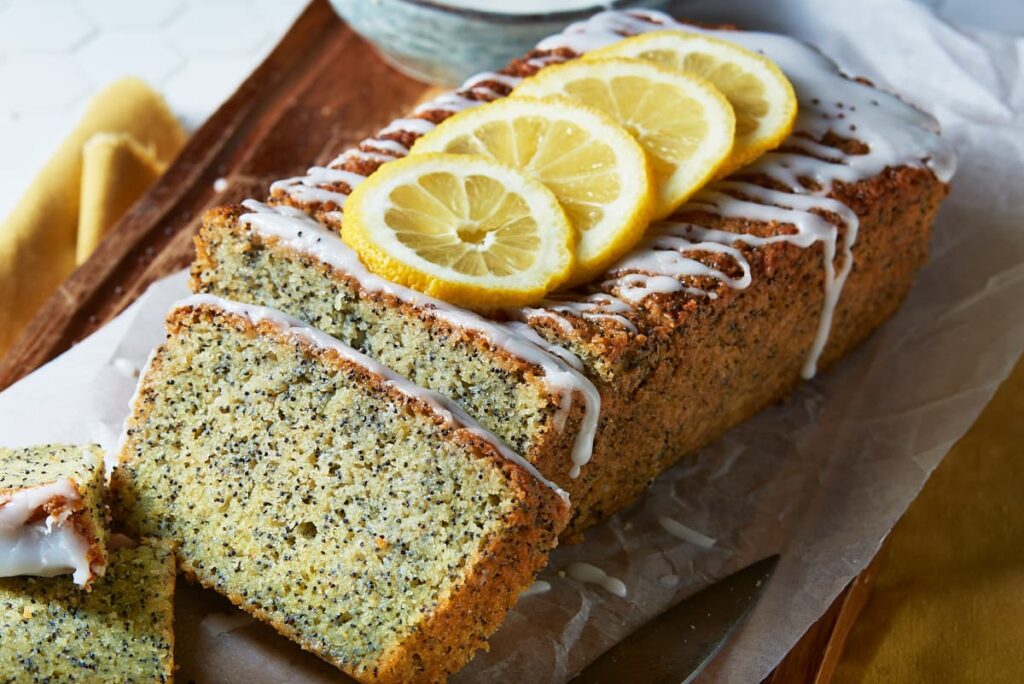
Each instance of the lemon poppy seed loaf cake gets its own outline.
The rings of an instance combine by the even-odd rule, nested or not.
[[[200,295],[181,303],[168,315],[168,340],[155,351],[139,385],[112,480],[112,509],[130,529],[176,542],[181,570],[361,681],[438,681],[462,666],[485,641],[546,560],[569,516],[564,494],[447,401],[408,382],[336,340],[278,312]]]
[[[571,494],[574,518],[564,534],[572,536],[633,502],[658,473],[763,408],[785,397],[798,383],[842,357],[896,311],[926,257],[931,227],[956,163],[933,118],[863,81],[850,79],[816,50],[792,39],[768,34],[697,29],[651,11],[610,12],[573,25],[501,71],[474,76],[459,90],[423,104],[326,165],[273,185],[268,206],[255,203],[211,211],[196,238],[193,289],[276,306],[327,330],[463,404],[469,413],[514,445],[547,476]],[[416,140],[456,112],[508,95],[523,78],[635,35],[668,29],[724,38],[773,59],[792,83],[800,107],[793,132],[776,150],[704,188],[668,218],[651,225],[641,243],[587,286],[555,294],[535,305],[478,318],[368,274],[339,238],[347,195],[384,163],[407,154]],[[571,379],[570,392],[552,391],[551,378]],[[529,410],[510,399],[528,393]],[[538,366],[536,359],[545,357],[560,365]]]
[[[31,575],[48,577],[73,572],[73,582],[87,589],[104,572],[107,560],[104,491],[104,469],[102,452],[97,446],[46,445],[19,449],[0,448],[0,577]]]
[[[111,682],[130,684],[151,684],[173,682],[173,603],[175,576],[174,557],[168,545],[144,539],[137,547],[112,550],[106,574],[98,579],[90,592],[83,592],[67,577],[40,578],[22,577],[0,579],[0,681],[21,684],[105,684]]]

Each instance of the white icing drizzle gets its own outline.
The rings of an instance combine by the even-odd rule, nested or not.
[[[722,181],[699,193],[688,206],[731,218],[742,218],[765,223],[775,222],[791,225],[798,231],[794,234],[781,234],[768,237],[760,237],[744,234],[731,234],[733,240],[753,245],[787,242],[805,249],[818,241],[823,245],[825,282],[823,307],[817,331],[802,371],[803,378],[807,379],[815,376],[818,361],[828,339],[835,310],[842,290],[853,263],[852,247],[857,237],[859,222],[857,215],[846,205],[827,197],[772,190],[750,183]],[[839,230],[836,225],[816,214],[815,210],[834,213],[845,223],[840,264],[837,271],[835,263]],[[754,200],[739,199],[725,192],[732,190]]]
[[[316,182],[311,181],[308,177],[294,177],[275,181],[271,186],[271,192],[281,191],[286,193],[297,202],[326,204],[331,203],[339,207],[343,206],[349,195],[345,193],[318,187]],[[323,167],[315,167],[309,171],[330,170]]]
[[[340,207],[344,205],[347,194],[321,187],[326,184],[344,183],[352,190],[367,178],[363,175],[337,168],[316,166],[309,169],[306,176],[289,178],[274,182],[271,186],[271,193],[279,190],[290,194],[294,199],[304,202],[332,203]]]
[[[339,167],[350,160],[358,160],[379,163],[383,163],[397,159],[400,155],[389,152],[379,152],[367,151],[355,148],[346,151],[330,164],[331,168]]]
[[[112,365],[117,371],[130,378],[137,378],[139,374],[139,370],[129,359],[122,357],[113,358]]]
[[[461,87],[465,90],[472,90],[476,88],[481,84],[489,82],[494,82],[499,83],[511,89],[517,86],[523,80],[520,77],[492,72],[485,72],[469,77]]]
[[[205,306],[214,308],[229,314],[242,317],[255,324],[265,321],[272,323],[288,338],[302,340],[320,348],[334,350],[343,358],[383,378],[386,383],[408,397],[425,403],[448,424],[465,430],[491,444],[504,458],[517,464],[536,479],[550,488],[568,503],[568,494],[542,475],[531,463],[507,447],[502,440],[481,426],[453,402],[434,392],[416,385],[374,360],[333,337],[306,324],[300,320],[276,310],[261,306],[244,304],[207,294],[194,294],[176,303],[171,310]]]
[[[660,517],[659,522],[663,529],[670,534],[678,538],[693,544],[703,549],[709,549],[715,545],[716,540],[693,529],[685,525],[674,519],[667,517]]]
[[[383,163],[407,155],[409,150],[406,146],[384,136],[407,135],[419,137],[431,131],[437,125],[420,115],[435,112],[443,112],[451,114],[480,105],[486,101],[502,98],[504,94],[493,89],[487,83],[497,83],[510,89],[521,83],[521,77],[493,72],[483,72],[469,78],[458,91],[443,94],[414,108],[412,117],[398,119],[379,131],[376,137],[364,140],[359,147],[347,150],[325,166],[311,167],[306,176],[290,178],[275,182],[271,187],[272,194],[285,194],[295,201],[302,203],[332,204],[338,207],[343,207],[347,194],[338,191],[317,187],[343,179],[332,180],[331,171],[339,171],[348,161],[357,160],[366,162]],[[342,181],[353,188],[366,177],[356,173],[345,171],[350,176]],[[548,56],[537,67],[566,59],[558,56]],[[340,221],[340,215],[327,216],[331,221]],[[470,93],[483,100],[467,97]]]
[[[564,426],[575,392],[582,396],[584,411],[579,430],[572,448],[572,478],[578,477],[580,467],[590,460],[600,412],[600,395],[591,381],[559,355],[549,353],[544,345],[522,336],[516,327],[494,321],[386,280],[369,272],[356,255],[339,237],[300,211],[288,206],[273,207],[249,199],[243,205],[252,212],[241,216],[240,221],[262,236],[277,238],[284,247],[310,256],[358,280],[362,289],[388,294],[430,313],[454,327],[477,331],[492,345],[540,369],[543,373],[541,380],[552,393],[560,396],[560,409],[554,420]]]
[[[321,167],[314,167],[307,172],[310,179],[317,183],[343,183],[347,185],[353,189],[367,178],[359,174],[340,169]]]
[[[363,144],[373,146],[379,150],[383,150],[384,153],[398,157],[404,156],[408,154],[409,150],[406,146],[395,140],[379,138],[375,138],[364,142]],[[359,174],[351,174],[354,176],[365,178]],[[417,118],[416,121],[423,121]]]
[[[81,502],[81,496],[70,479],[63,477],[50,483],[15,491],[0,502],[0,577],[29,575],[49,577],[72,572],[75,584],[82,585],[94,574],[102,575],[103,568],[89,563],[89,545],[70,520],[72,507]],[[55,499],[63,499],[64,504],[60,510],[37,520],[32,520],[45,505]]]
[[[617,294],[620,299],[635,305],[651,293],[671,293],[681,291],[714,299],[718,294],[684,284],[680,279],[687,277],[711,277],[735,289],[746,289],[752,282],[750,264],[740,250],[717,241],[695,240],[694,236],[700,234],[702,230],[698,225],[673,222],[662,222],[652,227],[651,232],[637,248],[614,266],[614,280],[606,281],[605,286],[618,288]],[[742,277],[734,278],[696,259],[685,256],[689,252],[708,252],[728,255],[742,271]]]
[[[573,368],[581,372],[585,370],[582,362],[579,357],[564,347],[552,343],[545,339],[533,328],[527,324],[517,320],[515,321],[508,321],[503,324],[505,327],[543,348],[551,354],[560,358]]]
[[[845,282],[853,264],[852,248],[857,238],[858,218],[850,208],[827,196],[836,182],[851,183],[874,176],[889,167],[912,166],[929,168],[941,182],[949,182],[956,166],[952,148],[937,135],[938,126],[932,117],[900,101],[897,97],[844,77],[833,63],[811,47],[784,36],[750,32],[713,31],[680,24],[667,15],[655,11],[603,12],[539,43],[538,49],[566,48],[580,54],[644,31],[672,28],[717,35],[769,56],[784,70],[794,86],[801,106],[793,136],[784,144],[790,151],[765,154],[743,173],[758,173],[789,189],[786,193],[751,184],[725,180],[711,185],[682,210],[700,209],[721,216],[793,225],[797,234],[760,238],[688,226],[682,235],[678,223],[667,222],[651,228],[653,234],[610,270],[614,277],[601,285],[617,293],[619,301],[634,306],[651,294],[679,292],[714,298],[717,294],[682,283],[681,278],[710,277],[730,288],[744,289],[750,285],[750,264],[732,245],[737,242],[753,246],[785,241],[805,248],[821,241],[824,251],[825,293],[819,326],[802,370],[803,378],[813,377],[831,331],[832,320]],[[718,241],[743,270],[743,277],[735,280],[695,259],[684,256],[686,252],[723,250],[707,247]],[[817,141],[830,134],[855,139],[867,146],[866,154],[848,154],[838,148]],[[535,317],[557,318],[559,313],[583,314],[587,304],[523,310],[525,320]],[[837,245],[839,229],[820,215],[835,214],[844,225],[841,245]],[[562,318],[561,329],[571,333],[572,322]],[[703,241],[702,245],[686,243],[695,237]]]
[[[753,247],[782,241],[806,248],[820,241],[824,247],[825,291],[820,324],[802,371],[804,378],[813,376],[829,335],[836,306],[853,263],[852,249],[857,235],[857,217],[848,207],[827,196],[836,182],[851,183],[876,175],[889,167],[912,166],[930,169],[940,181],[948,182],[956,168],[952,147],[937,135],[937,124],[931,117],[891,95],[844,77],[832,62],[812,48],[788,37],[762,33],[707,30],[679,23],[660,11],[601,12],[539,43],[538,50],[568,49],[578,55],[636,33],[673,28],[716,35],[767,55],[787,73],[798,95],[800,111],[794,133],[780,151],[764,155],[742,173],[760,173],[790,191],[768,190],[755,184],[726,181],[712,184],[684,209],[700,209],[714,214],[790,224],[797,232],[762,238],[669,221],[653,226],[647,239],[610,271],[611,278],[600,285],[611,293],[555,295],[538,306],[511,313],[523,322],[546,317],[567,335],[573,332],[571,317],[611,322],[633,333],[637,330],[629,316],[646,297],[660,293],[681,292],[714,299],[718,293],[696,287],[687,279],[705,277],[739,291],[751,285],[750,265],[735,243]],[[444,94],[415,108],[414,116],[394,122],[358,149],[350,149],[324,167],[314,167],[306,176],[277,182],[272,189],[299,202],[344,206],[345,193],[319,186],[340,181],[353,188],[364,177],[341,168],[351,160],[381,164],[406,154],[405,146],[380,135],[420,136],[435,125],[420,116],[434,112],[455,113],[503,96],[488,83],[514,88],[520,78],[488,71],[468,79],[459,91]],[[523,335],[522,328],[491,322],[371,276],[349,251],[339,265],[371,289],[385,290],[409,301],[434,307],[441,318],[485,332],[498,347],[515,340],[516,352],[533,364],[536,357],[565,360],[566,355]],[[600,399],[594,387],[567,361],[553,375],[545,368],[547,381],[563,382],[567,370],[576,373],[571,385],[586,397],[585,428],[573,449],[573,478],[589,459]],[[702,263],[695,252],[727,254],[743,273],[737,278]],[[829,133],[865,143],[865,154],[850,154],[820,141]],[[525,64],[536,69],[571,58],[563,53],[529,58]],[[316,243],[288,238],[292,245],[323,253],[326,235]],[[842,245],[838,245],[839,229],[818,214],[836,215],[843,224]],[[341,213],[336,209],[323,215],[328,221],[341,222]],[[568,410],[560,408],[557,420],[563,420]],[[339,248],[326,250],[337,257]]]
[[[609,575],[603,570],[589,563],[578,562],[570,565],[567,571],[568,575],[574,579],[581,582],[596,584],[602,587],[609,592],[619,597],[623,598],[627,596],[627,586],[619,579]]]
[[[402,133],[412,133],[418,136],[424,135],[435,128],[435,124],[428,120],[423,118],[402,118],[394,121],[379,132],[379,136]],[[368,143],[372,145],[381,142],[379,137]]]
[[[519,596],[520,599],[535,595],[546,593],[551,590],[551,584],[544,580],[537,580],[532,585],[522,592]]]
[[[612,295],[604,293],[594,293],[584,296],[556,293],[538,303],[538,307],[524,307],[514,312],[525,320],[540,317],[548,317],[555,321],[564,332],[571,332],[572,327],[560,314],[568,314],[590,320],[598,321],[605,320],[623,327],[634,333],[638,332],[636,326],[622,314],[631,313],[632,307]]]
[[[483,102],[466,97],[456,92],[441,95],[434,99],[419,105],[412,112],[418,115],[434,111],[453,112],[457,112],[483,104]]]
[[[533,68],[538,69],[538,70],[546,66],[566,61],[570,58],[557,54],[542,55],[544,56],[533,57],[526,60],[526,63]]]

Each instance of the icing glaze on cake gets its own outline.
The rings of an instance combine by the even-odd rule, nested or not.
[[[852,264],[858,226],[855,212],[828,196],[836,182],[851,183],[874,176],[888,167],[910,166],[927,167],[941,182],[949,182],[956,167],[952,147],[939,136],[935,120],[892,95],[845,77],[832,62],[808,45],[787,37],[763,33],[709,30],[682,24],[656,11],[608,11],[572,25],[537,45],[549,54],[529,58],[525,63],[534,70],[607,45],[630,35],[669,28],[706,33],[730,40],[775,60],[793,83],[801,107],[794,133],[779,152],[768,153],[741,172],[763,176],[789,190],[770,190],[754,183],[726,180],[711,184],[678,212],[698,210],[719,216],[792,224],[797,233],[766,238],[711,230],[667,220],[653,226],[644,242],[611,269],[598,294],[555,296],[537,306],[515,311],[514,316],[526,321],[537,318],[553,319],[563,331],[572,329],[571,317],[611,320],[632,331],[634,326],[624,314],[649,295],[677,292],[706,297],[714,294],[687,284],[686,279],[696,276],[712,277],[729,287],[742,289],[749,285],[749,266],[733,245],[738,242],[754,246],[775,242],[787,242],[805,248],[820,242],[824,251],[825,295],[818,330],[802,371],[805,378],[813,377],[831,329],[833,315]],[[354,188],[363,177],[329,175],[353,159],[381,162],[403,155],[406,146],[392,147],[386,156],[368,150],[384,148],[392,135],[407,142],[431,130],[435,120],[505,95],[522,79],[518,76],[486,71],[467,80],[460,89],[417,107],[416,117],[395,121],[358,149],[345,152],[326,167],[313,167],[305,177],[282,180],[273,187],[299,201],[331,202],[340,210],[347,194],[319,187],[330,177]],[[737,280],[686,255],[701,252],[728,253],[747,274]],[[830,134],[864,143],[865,154],[849,154],[839,147],[820,142]],[[845,225],[841,235],[836,226],[822,218],[819,213],[837,214]],[[340,211],[333,211],[326,218],[340,220]]]

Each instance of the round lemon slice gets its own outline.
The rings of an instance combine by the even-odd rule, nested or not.
[[[731,106],[714,87],[697,78],[641,60],[615,59],[598,61],[576,61],[549,67],[521,83],[511,95],[533,97],[566,96],[605,113],[627,129],[646,152],[654,170],[657,192],[656,216],[666,216],[710,180],[729,156],[733,145],[735,121]]]
[[[568,101],[545,101],[523,98],[506,98],[455,115],[418,140],[410,152],[413,157],[426,152],[442,152],[489,157],[519,169],[540,181],[553,191],[577,231],[576,266],[569,284],[589,281],[627,252],[641,237],[650,218],[654,198],[651,172],[643,151],[627,132],[601,113]]]
[[[736,141],[733,153],[723,169],[723,175],[751,162],[763,153],[778,146],[791,133],[797,112],[797,101],[792,85],[778,66],[766,57],[727,40],[696,33],[667,30],[643,34],[626,39],[587,54],[584,59],[606,59],[612,57],[640,58],[704,78],[721,91],[732,105],[736,116]]]
[[[460,306],[481,311],[531,304],[568,278],[574,264],[575,232],[554,194],[539,182],[510,167],[485,158],[445,154],[425,154],[384,164],[353,191],[345,204],[342,237],[371,271],[385,278]]]

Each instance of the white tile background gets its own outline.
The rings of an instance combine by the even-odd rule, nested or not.
[[[305,5],[305,0],[0,0],[0,218],[4,217],[64,135],[74,125],[89,97],[116,77],[130,74],[142,77],[165,95],[173,109],[191,129],[201,123],[261,61]],[[957,23],[1015,33],[1024,33],[1024,0],[921,0]]]
[[[305,0],[0,0],[0,219],[5,216],[65,134],[74,126],[90,96],[119,76],[138,75],[166,96],[171,106],[190,129],[200,124],[262,60],[305,6]]]

